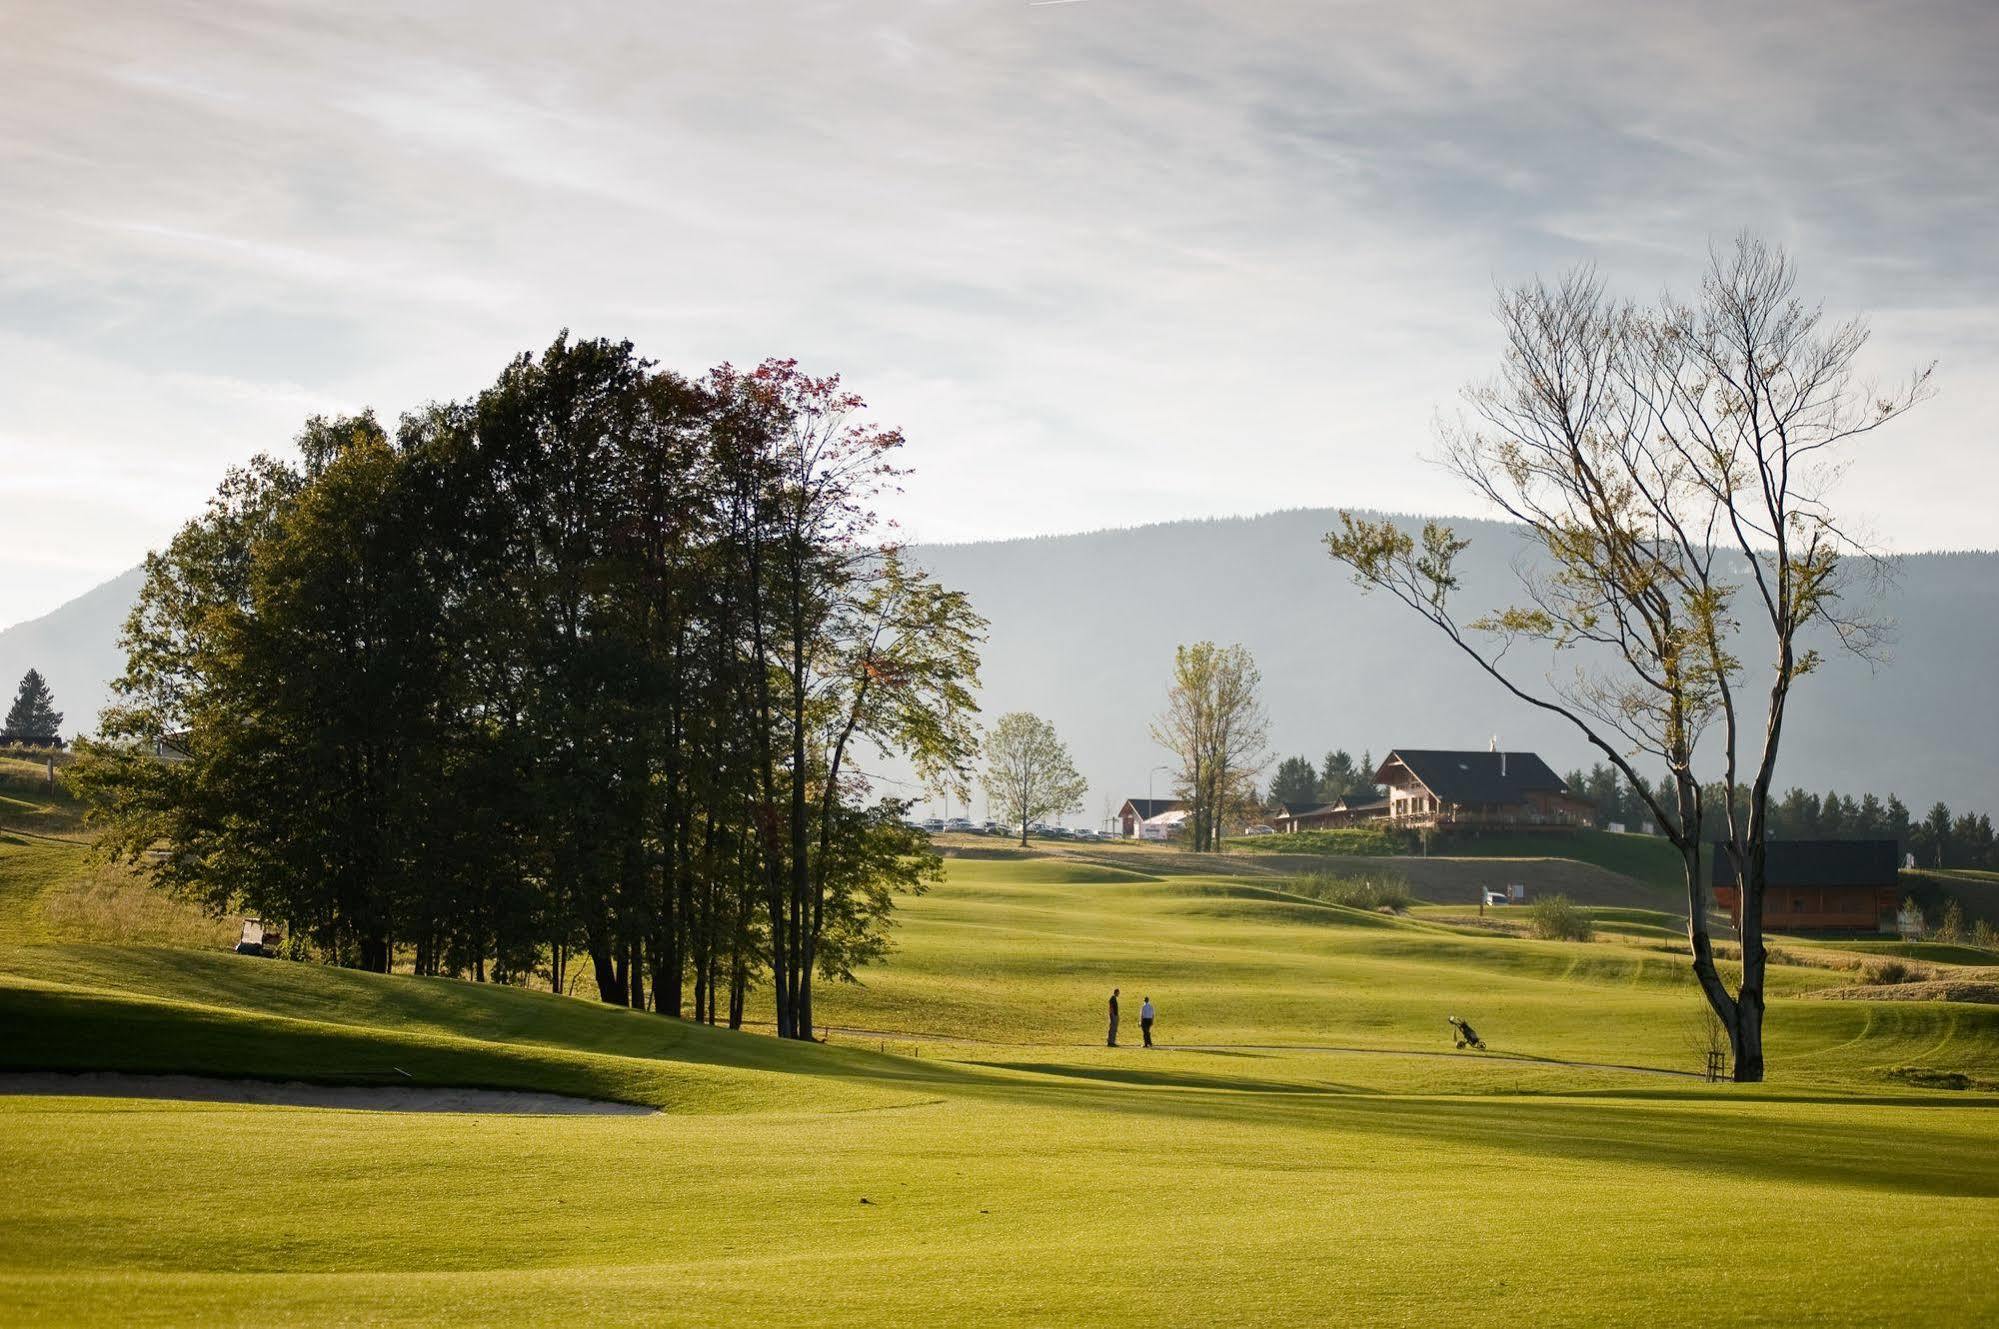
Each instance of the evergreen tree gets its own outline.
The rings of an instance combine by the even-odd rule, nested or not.
[[[64,715],[53,709],[51,692],[43,678],[36,669],[30,668],[21,680],[15,699],[0,729],[18,738],[39,739],[53,739],[58,738]]]
[[[1321,786],[1319,772],[1308,757],[1294,756],[1283,759],[1278,766],[1271,782],[1269,796],[1272,803],[1299,806],[1318,803]]]
[[[1329,804],[1345,797],[1365,799],[1377,796],[1379,792],[1372,779],[1375,767],[1370,754],[1364,753],[1358,762],[1342,748],[1326,754],[1316,792],[1317,799]]]
[[[1893,838],[1900,842],[1906,851],[1912,851],[1912,819],[1909,809],[1898,796],[1891,794],[1886,801],[1883,813],[1881,831],[1885,837]]]
[[[1931,809],[1919,828],[1922,847],[1918,861],[1927,861],[1931,867],[1942,868],[1948,866],[1952,823],[1951,815],[1947,805],[1939,800]]]

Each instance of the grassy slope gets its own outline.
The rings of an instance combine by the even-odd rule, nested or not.
[[[1772,974],[1773,1085],[1751,1091],[1565,1063],[1683,1066],[1690,996],[1676,962],[1632,935],[1585,947],[1466,933],[1431,918],[1392,920],[1288,897],[1269,879],[1160,876],[1079,860],[955,860],[946,886],[910,904],[893,965],[822,999],[823,1019],[886,1033],[803,1048],[527,992],[338,971],[162,947],[0,944],[0,1062],[188,1069],[372,1082],[397,1065],[422,1082],[550,1088],[666,1104],[673,1113],[641,1119],[427,1117],[281,1108],[0,1098],[0,1174],[37,1198],[0,1212],[0,1320],[404,1320],[1178,1323],[1340,1318],[1378,1323],[1641,1323],[1704,1270],[1703,1320],[1967,1323],[1999,1310],[1988,1267],[1999,1204],[1999,1095],[1909,1090],[1884,1073],[1912,1063],[1999,1079],[1999,1009],[1795,999],[1838,976],[1783,966]],[[1162,1042],[1235,1046],[1147,1053],[1102,1048],[1098,1013],[1111,983],[1160,1002]],[[1471,1014],[1496,1055],[1452,1054],[1442,1015]],[[0,859],[0,909],[21,885]],[[940,1030],[993,1043],[922,1041]]]

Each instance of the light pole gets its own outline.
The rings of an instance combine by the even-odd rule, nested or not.
[[[1148,817],[1152,815],[1151,807],[1154,801],[1154,777],[1158,772],[1170,770],[1169,766],[1162,765],[1153,767],[1148,773],[1148,782],[1147,813]],[[1142,830],[1135,826],[1135,838],[1143,839]]]

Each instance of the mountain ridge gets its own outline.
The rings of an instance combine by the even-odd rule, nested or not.
[[[1382,755],[1390,746],[1483,748],[1495,734],[1509,750],[1538,750],[1558,771],[1589,764],[1595,755],[1564,723],[1518,703],[1400,604],[1360,592],[1319,541],[1337,522],[1337,509],[1300,507],[1246,516],[1203,517],[1078,533],[909,546],[910,557],[957,590],[991,621],[980,696],[988,721],[1014,708],[1041,713],[1069,743],[1092,790],[1079,823],[1096,824],[1125,797],[1166,790],[1165,753],[1151,744],[1147,725],[1163,704],[1175,644],[1203,639],[1244,643],[1263,669],[1274,754],[1319,756],[1333,746]],[[1880,605],[1900,626],[1889,660],[1878,668],[1836,657],[1797,693],[1778,782],[1822,791],[1898,793],[1919,811],[1940,798],[1957,810],[1999,808],[1999,713],[1983,703],[1988,663],[1999,656],[1999,552],[1958,550],[1899,555],[1900,576]],[[0,684],[35,666],[49,678],[70,733],[88,730],[123,664],[115,640],[143,576],[137,567],[42,616],[0,631]],[[1370,513],[1409,523],[1445,520],[1473,541],[1462,561],[1466,607],[1504,603],[1514,557],[1528,552],[1517,527],[1480,518]]]

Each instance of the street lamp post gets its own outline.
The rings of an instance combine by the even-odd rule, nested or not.
[[[1148,795],[1147,799],[1148,811],[1148,818],[1151,814],[1151,807],[1154,802],[1154,778],[1158,772],[1170,770],[1168,766],[1160,765],[1153,768],[1148,772]],[[1135,826],[1136,838],[1143,839],[1142,832]]]

